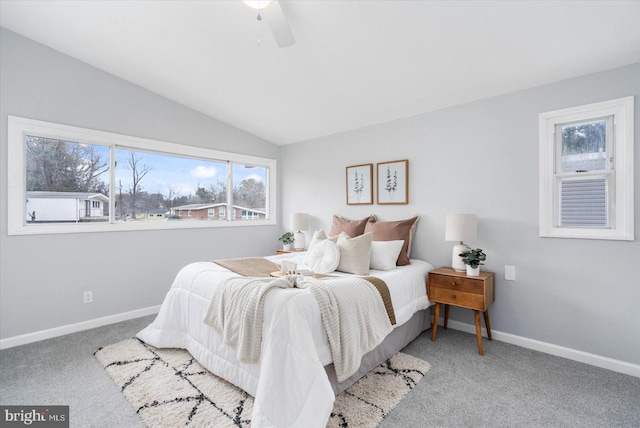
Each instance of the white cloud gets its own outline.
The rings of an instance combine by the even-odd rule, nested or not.
[[[197,167],[191,170],[190,171],[191,175],[197,178],[203,178],[203,179],[215,177],[217,175],[217,171],[215,167],[211,166],[212,167],[207,167],[200,165],[197,166]]]

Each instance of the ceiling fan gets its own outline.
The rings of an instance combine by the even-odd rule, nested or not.
[[[259,22],[264,17],[271,29],[278,46],[282,48],[291,46],[295,43],[295,39],[278,1],[279,0],[243,0],[244,3],[250,7],[258,10],[258,14],[257,18]]]

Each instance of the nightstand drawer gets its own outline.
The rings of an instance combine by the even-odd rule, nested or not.
[[[472,279],[447,275],[433,274],[429,274],[429,286],[433,288],[442,288],[457,291],[480,294],[484,294],[484,282],[481,280]]]
[[[471,293],[462,291],[453,290],[444,288],[432,287],[430,289],[429,300],[437,302],[479,310],[485,310],[484,301],[484,295],[482,294]]]

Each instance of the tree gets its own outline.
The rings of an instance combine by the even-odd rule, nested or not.
[[[78,192],[94,192],[108,195],[108,185],[103,181],[99,177],[108,170],[108,160],[104,160],[96,150],[96,146],[87,144],[86,145],[54,139],[26,136],[26,181],[27,191]]]
[[[215,184],[209,184],[210,191],[215,195],[213,201],[218,202],[226,202],[227,198],[227,187],[226,182],[219,181]]]
[[[179,196],[173,198],[171,206],[173,207],[177,206],[186,205],[188,202],[188,197],[186,196]]]
[[[131,196],[131,216],[135,218],[135,214],[138,207],[138,194],[142,191],[141,180],[147,175],[151,168],[146,165],[139,165],[139,162],[143,159],[136,156],[136,152],[130,151],[127,160],[129,169],[131,170],[132,176],[132,185],[130,188],[129,193]]]
[[[573,126],[567,126],[563,128],[563,134],[562,155],[568,155],[586,153],[596,153],[599,151],[606,151],[606,123],[603,119],[602,121],[583,123]]]
[[[237,205],[248,208],[264,208],[266,205],[266,195],[264,183],[253,178],[249,178],[241,181],[239,186],[234,188],[233,197],[234,205]]]
[[[126,216],[127,208],[126,203],[124,199],[122,191],[123,187],[122,182],[123,181],[119,180],[118,189],[118,199],[117,199],[115,204],[116,210],[116,216],[121,218],[125,216]]]
[[[175,186],[170,184],[168,187],[168,194],[166,198],[164,200],[164,204],[167,209],[171,209],[174,205],[174,201],[177,195],[178,197],[179,195]]]
[[[196,197],[200,200],[197,202],[202,203],[215,202],[216,200],[216,196],[211,185],[210,188],[212,190],[208,190],[200,185],[200,183],[198,183],[195,193]]]

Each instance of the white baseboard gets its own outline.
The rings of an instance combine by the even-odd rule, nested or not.
[[[493,339],[557,356],[603,368],[636,377],[640,377],[640,365],[630,363],[569,348],[494,330],[492,334]],[[0,350],[86,330],[102,326],[158,313],[161,305],[159,305],[86,321],[4,339],[0,339]],[[453,320],[448,320],[448,327],[475,335],[475,325],[465,323]],[[486,337],[486,330],[483,326],[482,333]],[[438,324],[443,326],[443,321],[441,317]]]
[[[492,330],[492,339],[557,356],[584,363],[598,367],[629,375],[636,377],[640,377],[640,365],[638,365],[610,358],[540,341],[524,337],[498,331]],[[475,325],[465,323],[449,319],[447,327],[476,335]],[[438,324],[443,326],[443,318],[440,318]],[[486,330],[483,326],[482,333],[486,338]]]
[[[106,325],[159,313],[160,305],[159,305],[117,314],[72,324],[12,337],[0,340],[0,350],[22,345],[47,339],[64,335],[78,332]]]

